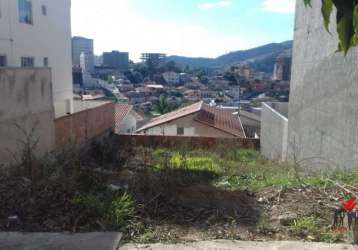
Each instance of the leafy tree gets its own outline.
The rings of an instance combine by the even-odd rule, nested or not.
[[[162,114],[161,115],[172,111],[173,109],[173,108],[168,101],[167,97],[166,95],[162,95],[158,98],[160,99],[154,103],[153,107],[153,111],[158,114]]]
[[[337,26],[337,31],[339,38],[338,51],[343,51],[345,55],[351,47],[358,45],[358,0],[322,0],[322,14],[324,21],[324,26],[330,34],[329,26],[330,22],[330,18],[333,11],[334,6],[337,10],[336,20]],[[303,0],[306,6],[311,6],[312,0]]]
[[[165,71],[170,71],[178,73],[182,72],[181,71],[181,70],[174,61],[170,61],[166,63],[164,69],[165,67]]]

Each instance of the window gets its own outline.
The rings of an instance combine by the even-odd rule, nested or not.
[[[49,66],[49,62],[48,57],[44,57],[43,60],[43,65],[44,67],[48,67]]]
[[[47,6],[43,5],[42,5],[41,9],[42,7],[42,14],[46,16],[47,14]]]
[[[34,67],[34,58],[32,57],[22,57],[21,60],[21,66],[24,67]]]
[[[177,135],[184,135],[184,128],[180,127],[178,127],[177,130]]]
[[[18,0],[19,15],[19,19],[20,23],[32,24],[33,23],[32,10],[32,2],[29,0]]]
[[[0,67],[6,67],[7,65],[7,59],[6,55],[0,55]]]

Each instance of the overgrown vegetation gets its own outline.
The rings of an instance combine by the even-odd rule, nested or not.
[[[145,148],[128,145],[121,149],[108,139],[93,144],[84,152],[74,145],[70,145],[61,152],[38,159],[30,151],[30,161],[25,159],[23,164],[8,176],[0,177],[0,199],[6,202],[0,208],[0,230],[49,231],[69,231],[78,232],[104,230],[119,230],[124,232],[126,241],[147,242],[193,240],[194,236],[204,240],[217,238],[249,240],[262,239],[282,239],[303,238],[308,240],[334,242],[344,240],[344,235],[330,227],[332,212],[328,206],[339,195],[339,191],[334,187],[333,182],[353,184],[358,180],[358,171],[341,171],[322,173],[310,176],[306,175],[294,164],[280,163],[265,159],[256,151],[229,147],[228,145],[219,145],[211,149],[196,149],[184,144],[174,149]],[[280,216],[286,212],[295,213],[289,216],[289,224],[281,225]],[[8,218],[15,215],[20,218],[14,225],[8,223]],[[31,173],[28,171],[27,162],[31,162]]]
[[[335,7],[337,11],[336,20],[337,27],[337,31],[339,38],[339,42],[337,51],[342,51],[346,54],[351,47],[358,45],[358,0],[322,0],[322,14],[324,21],[324,26],[328,32],[330,32],[329,28],[330,20],[333,10],[333,7]],[[311,6],[312,0],[303,0],[306,6]]]
[[[153,161],[155,169],[162,169],[169,166],[174,169],[180,169],[198,175],[202,175],[205,179],[209,178],[211,183],[217,186],[232,190],[240,189],[245,190],[245,189],[258,190],[266,187],[281,186],[286,188],[307,185],[322,187],[331,187],[332,183],[326,180],[331,179],[342,183],[353,184],[358,181],[358,170],[342,170],[322,172],[311,176],[298,173],[293,164],[285,163],[280,163],[276,161],[271,161],[264,158],[256,151],[252,150],[238,149],[227,150],[223,147],[219,147],[214,150],[176,150],[158,149],[153,152]]]

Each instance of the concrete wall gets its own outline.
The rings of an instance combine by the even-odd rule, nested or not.
[[[192,148],[212,148],[224,146],[229,149],[235,148],[253,149],[258,150],[260,146],[260,139],[238,138],[228,138],[206,137],[200,137],[194,136],[190,137],[186,136],[171,136],[149,135],[114,135],[115,141],[119,147],[131,147],[142,146],[155,148],[157,147],[172,148],[177,149],[181,147]]]
[[[313,8],[305,8],[302,0],[298,0],[296,8],[295,35],[293,54],[293,64],[289,113],[289,150],[301,159],[305,159],[313,157],[319,159],[321,165],[331,165],[343,167],[352,167],[358,165],[358,59],[358,48],[351,49],[346,57],[341,53],[335,53],[337,46],[337,37],[335,23],[335,14],[333,14],[330,29],[332,35],[328,34],[324,29],[320,10],[322,1],[312,1]]]
[[[288,103],[263,103],[261,118],[261,153],[266,157],[270,159],[277,160],[285,161],[287,158],[288,126],[288,120],[286,116],[280,113],[278,110],[283,111],[287,111]],[[276,111],[275,107],[278,109]]]
[[[0,54],[7,56],[8,66],[13,67],[21,67],[21,57],[34,57],[35,61],[35,67],[44,67],[44,57],[48,57],[49,66],[52,70],[53,96],[55,106],[56,116],[60,116],[65,115],[68,109],[72,112],[72,73],[71,50],[71,19],[70,12],[71,0],[31,0],[32,4],[33,24],[19,23],[18,0],[2,0],[0,3],[1,16],[0,17]],[[42,15],[42,5],[45,5],[47,9],[47,15]]]
[[[91,108],[87,108],[82,111],[63,117],[56,119],[55,122],[56,148],[60,148],[64,146],[69,143],[83,144],[89,140],[93,139],[104,134],[109,131],[114,133],[115,119],[115,103],[107,103],[102,105]]]
[[[136,117],[132,114],[132,110],[122,121],[119,126],[119,128],[116,128],[116,133],[121,134],[135,133],[137,129],[137,121]]]
[[[203,124],[198,122],[194,120],[197,114],[192,114],[194,115],[189,115],[167,123],[148,129],[144,133],[148,135],[158,135],[173,136],[177,136],[177,128],[180,127],[184,128],[184,136],[191,136],[212,137],[235,138],[235,136],[231,135],[220,130]]]
[[[38,146],[34,153],[40,155],[54,148],[55,139],[54,124],[54,112],[52,96],[51,79],[51,73],[49,69],[30,69],[8,68],[2,68],[0,71],[0,165],[10,163],[13,159],[12,154],[21,157],[19,153],[23,148],[21,144],[25,139],[25,135],[31,135],[31,130],[34,130],[32,134],[34,141],[38,140]]]

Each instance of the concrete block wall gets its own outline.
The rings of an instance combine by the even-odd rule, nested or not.
[[[358,166],[358,66],[358,48],[352,48],[346,56],[341,53],[335,53],[338,41],[335,24],[335,12],[332,16],[330,28],[331,34],[327,33],[323,26],[323,22],[320,9],[322,1],[312,1],[312,8],[306,8],[301,0],[297,0],[296,5],[295,35],[294,40],[290,104],[289,109],[289,143],[290,155],[294,154],[301,159],[312,159],[311,163],[307,165],[311,168],[332,167],[349,168]],[[291,148],[295,148],[295,152]]]
[[[35,69],[13,68],[2,68],[0,71],[0,165],[7,165],[10,163],[15,163],[13,155],[18,160],[21,156],[21,150],[23,150],[23,142],[26,141],[26,136],[32,135],[32,142],[38,141],[37,146],[33,152],[39,156],[50,150],[54,149],[55,139],[54,134],[54,111],[52,95],[51,73],[50,69],[39,68]]]
[[[108,103],[101,106],[84,110],[64,117],[59,118],[55,120],[56,140],[56,148],[60,149],[68,143],[82,144],[89,140],[106,133],[108,131],[114,131],[115,121],[115,103]]]
[[[288,103],[263,103],[262,107],[261,120],[261,153],[269,159],[275,160],[286,161],[287,159],[288,128],[288,121],[287,117]]]
[[[156,147],[170,148],[179,149],[182,147],[193,148],[201,148],[208,149],[223,146],[228,149],[238,148],[258,150],[260,146],[260,139],[238,138],[225,138],[209,137],[187,136],[172,136],[150,135],[141,135],[135,134],[132,135],[124,134],[121,135],[115,135],[115,141],[119,147],[140,147],[140,146],[157,148]]]

